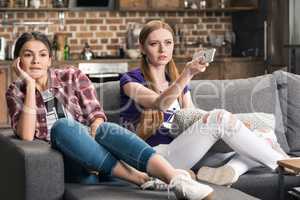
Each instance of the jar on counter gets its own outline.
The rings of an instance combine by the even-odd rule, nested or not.
[[[31,0],[30,3],[30,7],[32,7],[36,9],[38,9],[39,8],[41,4],[40,0]]]
[[[65,7],[65,1],[67,0],[63,1],[65,0],[53,0],[53,7],[56,8],[61,8]]]
[[[90,48],[89,44],[86,42],[84,47],[81,53],[81,59],[86,60],[91,60],[94,56],[94,54]]]
[[[206,7],[206,0],[200,0],[199,5],[200,10],[201,9],[205,9]]]

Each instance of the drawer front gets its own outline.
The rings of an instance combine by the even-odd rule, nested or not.
[[[122,10],[146,10],[147,8],[147,2],[149,1],[145,0],[120,0],[119,3],[119,9]]]
[[[156,10],[172,10],[177,9],[184,8],[183,3],[185,1],[181,0],[150,0],[149,3],[149,7]]]

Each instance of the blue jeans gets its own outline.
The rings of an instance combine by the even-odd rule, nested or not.
[[[90,136],[87,127],[76,121],[63,118],[56,121],[51,130],[51,143],[53,148],[56,149],[62,153],[64,157],[65,171],[66,181],[71,182],[84,182],[89,183],[94,182],[95,178],[90,175],[89,171],[98,171],[102,175],[111,175],[113,169],[119,160],[121,160],[141,171],[145,172],[147,167],[148,161],[155,152],[150,146],[132,132],[113,123],[105,122],[97,128],[95,140]]]

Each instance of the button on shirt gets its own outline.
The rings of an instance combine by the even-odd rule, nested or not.
[[[64,69],[52,68],[49,69],[49,89],[55,97],[73,117],[77,121],[87,126],[88,126],[97,118],[102,118],[106,121],[107,119],[102,108],[97,99],[96,92],[91,82],[86,75],[76,68],[69,67]],[[6,97],[9,114],[11,118],[11,125],[16,133],[16,127],[23,109],[26,92],[26,84],[24,80],[18,80],[10,85],[6,93]],[[41,94],[37,89],[36,92],[37,118],[35,134],[35,138],[47,140],[48,132],[47,127],[46,116],[47,110]]]

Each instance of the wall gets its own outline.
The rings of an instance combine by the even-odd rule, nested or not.
[[[37,30],[44,32],[52,39],[54,33],[61,32],[69,33],[68,42],[71,48],[71,53],[73,58],[77,58],[81,51],[85,42],[89,43],[92,49],[98,56],[109,55],[115,55],[119,47],[125,45],[128,24],[133,23],[137,23],[142,24],[153,19],[162,19],[173,26],[176,24],[184,33],[186,51],[178,52],[181,54],[194,52],[195,48],[198,48],[200,43],[205,45],[208,41],[208,35],[213,33],[216,35],[224,35],[225,31],[232,29],[232,22],[230,14],[219,12],[189,11],[170,11],[166,12],[162,11],[149,11],[145,12],[141,11],[65,11],[65,17],[64,24],[60,30],[59,15],[59,11],[31,10],[29,11],[15,11],[0,12],[0,19],[4,19],[6,13],[7,18],[0,26],[0,37],[5,37],[11,42],[22,32],[26,31]],[[47,26],[38,26],[12,25],[12,23],[21,22],[32,22],[30,21],[49,22],[54,23]],[[217,54],[222,55],[226,55],[230,54],[230,49],[222,47],[218,49]]]
[[[289,38],[289,43],[292,44],[300,44],[300,22],[299,17],[300,17],[299,13],[300,7],[300,2],[296,0],[291,0],[289,3],[289,33],[290,31]]]

